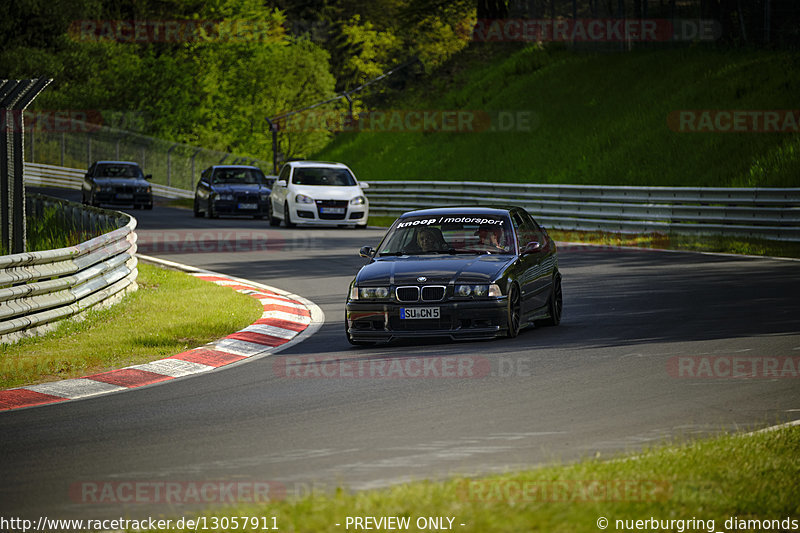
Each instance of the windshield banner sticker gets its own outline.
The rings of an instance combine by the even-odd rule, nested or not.
[[[398,223],[397,228],[402,228],[416,226],[443,225],[444,224],[464,224],[487,225],[495,225],[501,228],[504,224],[504,219],[500,218],[490,218],[483,216],[449,216],[431,217],[422,217],[413,219],[409,219]]]

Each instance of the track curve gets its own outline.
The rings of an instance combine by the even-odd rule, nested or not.
[[[354,350],[342,335],[343,300],[350,280],[362,263],[356,252],[363,245],[375,245],[383,230],[273,229],[263,221],[194,219],[189,211],[158,207],[151,212],[135,212],[143,253],[280,287],[316,302],[328,320],[313,337],[274,356],[215,373],[126,394],[39,409],[1,413],[0,515],[65,517],[146,516],[156,513],[180,514],[197,506],[189,503],[94,501],[79,491],[89,483],[230,480],[271,483],[291,494],[341,486],[362,490],[413,479],[479,474],[634,449],[664,440],[767,425],[796,418],[800,405],[799,377],[687,377],[686,366],[770,357],[784,362],[800,360],[800,269],[795,261],[566,246],[559,251],[564,293],[562,326],[523,331],[518,338],[479,342],[401,344]]]

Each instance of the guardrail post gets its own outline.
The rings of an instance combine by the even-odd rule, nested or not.
[[[0,129],[2,133],[0,137],[0,158],[3,162],[0,166],[0,217],[2,224],[2,246],[12,254],[25,252],[25,197],[23,176],[24,172],[24,111],[33,100],[52,80],[44,78],[23,80],[1,80],[0,85]],[[12,140],[9,144],[9,134]]]

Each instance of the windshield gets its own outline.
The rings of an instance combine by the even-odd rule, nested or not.
[[[292,183],[298,185],[323,186],[355,186],[356,182],[353,176],[348,170],[344,169],[317,167],[302,167],[295,169],[292,178]]]
[[[266,185],[266,179],[263,173],[259,169],[241,168],[223,168],[215,170],[212,179],[212,184],[233,184]]]
[[[96,176],[101,177],[126,178],[138,178],[142,177],[142,172],[139,166],[122,164],[102,164],[97,166]]]
[[[489,215],[455,214],[403,218],[395,223],[380,245],[377,255],[415,255],[438,254],[514,254],[514,248],[510,223],[506,217]]]

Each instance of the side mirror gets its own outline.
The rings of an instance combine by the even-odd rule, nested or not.
[[[275,186],[280,187],[285,187],[287,186],[287,182],[284,180],[279,180],[275,182]]]
[[[541,251],[542,246],[539,242],[535,241],[531,241],[526,244],[522,251],[522,255],[534,253]]]
[[[147,180],[151,180],[153,176],[151,175],[153,174],[148,174],[144,176],[144,179]]]
[[[367,189],[369,188],[369,184],[366,182],[358,182],[362,190],[363,189]]]
[[[369,246],[365,246],[361,248],[359,252],[359,256],[365,258],[372,258],[375,252],[375,249]]]

